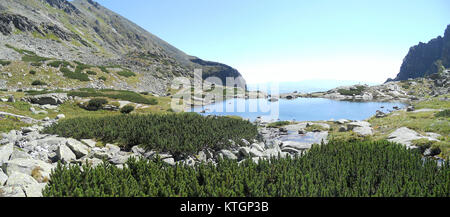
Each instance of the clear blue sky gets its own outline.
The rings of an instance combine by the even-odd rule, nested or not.
[[[314,79],[337,79],[373,82],[382,82],[398,73],[402,61],[410,47],[421,41],[426,42],[433,38],[443,34],[446,27],[450,22],[450,0],[444,0],[310,0],[306,1],[296,0],[125,0],[97,0],[100,4],[122,15],[185,52],[203,59],[222,62],[238,69],[249,83],[273,81],[292,81]]]

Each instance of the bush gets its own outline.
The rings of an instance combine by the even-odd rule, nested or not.
[[[104,76],[100,76],[99,79],[105,81],[108,79]]]
[[[10,63],[11,65],[11,61],[1,60],[0,61],[0,65],[5,66],[9,65]]]
[[[355,95],[361,95],[364,90],[366,90],[366,87],[361,85],[357,85],[356,88],[357,89],[352,89],[348,90],[344,89],[339,89],[338,92],[342,95],[352,96]]]
[[[33,87],[34,86],[42,85],[46,85],[48,84],[39,80],[36,80],[32,82]]]
[[[276,128],[288,125],[291,123],[288,121],[277,121],[279,122],[275,122],[268,124],[268,126],[266,127],[272,128]]]
[[[34,63],[46,61],[51,59],[49,58],[43,57],[36,55],[25,55],[23,56],[22,57],[22,61],[27,62],[34,62]]]
[[[128,77],[136,76],[136,74],[128,70],[123,70],[125,71],[120,71],[116,73],[121,76],[129,78]]]
[[[36,71],[35,70],[31,70],[28,72],[32,75],[35,75],[36,73]]]
[[[437,117],[444,117],[449,118],[450,116],[450,109],[446,109],[444,110],[439,112],[434,116]]]
[[[73,72],[68,69],[69,68],[63,67],[59,70],[63,73],[64,77],[81,81],[90,81],[88,75],[80,72]]]
[[[96,75],[98,74],[94,71],[87,71],[86,73],[90,75]]]
[[[153,161],[130,159],[125,166],[121,169],[107,163],[95,167],[72,165],[68,167],[59,164],[50,176],[50,180],[42,194],[47,197],[207,197],[448,197],[450,193],[448,175],[450,171],[450,162],[446,160],[440,168],[433,159],[422,160],[421,155],[400,145],[384,141],[344,143],[331,141],[328,145],[315,145],[304,155],[293,158],[261,160],[257,163],[250,160],[241,163],[231,160],[220,160],[217,165],[210,164],[201,164],[194,167],[180,165],[174,166],[168,166],[159,159]]]
[[[172,153],[176,156],[195,153],[206,148],[218,150],[232,146],[234,141],[238,144],[243,144],[242,139],[249,141],[257,138],[257,127],[248,121],[239,120],[223,117],[204,117],[195,113],[189,113],[175,114],[164,114],[138,115],[137,114],[108,116],[104,117],[87,117],[63,120],[45,130],[48,134],[55,134],[66,137],[72,137],[78,139],[90,138],[107,143],[118,143],[128,148],[137,145],[141,145],[148,150],[155,150]]]
[[[91,111],[95,111],[100,110],[103,106],[104,105],[108,103],[108,101],[106,99],[102,98],[94,98],[89,101],[87,106],[86,109]]]
[[[157,99],[153,98],[147,98],[135,92],[123,90],[117,90],[107,89],[97,90],[88,88],[84,88],[77,91],[72,91],[68,93],[69,96],[88,97],[108,97],[108,98],[124,100],[136,103],[146,104],[150,105],[154,105],[158,104],[158,103]]]
[[[56,60],[58,61],[54,61],[47,64],[47,65],[55,68],[59,68],[60,66],[64,67],[68,67],[69,66],[73,67],[69,62],[65,61],[64,61]]]
[[[128,114],[130,113],[135,109],[134,106],[128,105],[126,105],[120,109],[120,112],[124,114]]]
[[[110,73],[108,69],[104,66],[98,66],[98,67],[102,72],[106,73]]]

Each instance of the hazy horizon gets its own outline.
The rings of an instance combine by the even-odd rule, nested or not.
[[[282,1],[256,0],[240,1],[236,0],[220,1],[196,0],[197,1],[135,0],[125,2],[121,0],[97,0],[101,4],[118,13],[188,54],[207,60],[220,62],[236,68],[249,83],[255,83],[312,80],[351,80],[380,83],[396,76],[399,71],[403,59],[411,46],[424,42],[443,34],[446,26],[450,20],[450,2],[444,0],[390,1],[386,0],[374,1],[358,1],[354,0],[334,1],[325,0],[311,1],[286,0]]]

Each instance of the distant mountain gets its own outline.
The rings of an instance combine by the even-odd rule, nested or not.
[[[436,38],[431,40],[427,43],[420,43],[410,48],[409,52],[405,58],[401,67],[400,72],[395,79],[390,79],[387,81],[396,81],[407,80],[410,78],[417,78],[443,71],[445,69],[450,67],[450,25],[448,25],[446,29],[443,37],[439,36]]]
[[[140,82],[131,84],[127,81],[117,81],[119,88],[135,89],[145,91],[164,92],[174,76],[186,76],[193,77],[194,68],[202,68],[205,73],[203,77],[216,76],[222,79],[224,84],[226,76],[237,77],[241,75],[238,71],[227,65],[202,60],[187,54],[114,12],[91,0],[76,0],[72,1],[62,0],[0,0],[0,59],[19,60],[22,56],[18,54],[17,49],[31,50],[39,56],[70,61],[76,61],[96,66],[109,65],[119,65],[140,75]]]

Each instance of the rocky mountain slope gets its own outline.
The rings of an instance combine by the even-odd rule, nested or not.
[[[203,78],[215,75],[225,81],[226,76],[237,77],[241,75],[238,71],[226,65],[207,61],[188,55],[128,20],[91,0],[76,0],[71,2],[64,0],[1,0],[0,5],[0,60],[7,61],[13,61],[12,65],[17,67],[0,69],[2,71],[14,75],[28,70],[41,71],[49,71],[47,67],[49,58],[68,61],[75,65],[74,60],[90,66],[103,68],[101,71],[118,71],[123,70],[135,72],[137,78],[133,80],[125,79],[120,76],[105,75],[112,83],[104,85],[102,81],[90,77],[91,82],[80,83],[78,87],[111,87],[121,89],[130,89],[138,91],[147,91],[162,94],[167,91],[167,86],[173,77],[180,76],[194,77],[194,69],[202,68],[204,72]],[[12,80],[4,77],[0,84],[1,88],[24,86],[30,85],[25,82],[20,85],[4,80]],[[24,55],[31,55],[36,57],[21,67],[15,61],[24,60]],[[245,85],[243,78],[239,85]],[[62,87],[71,87],[70,83]],[[54,80],[53,76],[46,79]],[[29,62],[39,62],[31,65]]]
[[[443,37],[439,36],[436,38],[431,40],[427,43],[420,43],[410,48],[409,52],[405,58],[401,67],[400,72],[394,80],[397,81],[406,80],[410,78],[415,78],[422,77],[436,73],[441,72],[447,68],[450,68],[450,25],[448,25],[446,29]],[[392,79],[387,80],[392,82]]]

